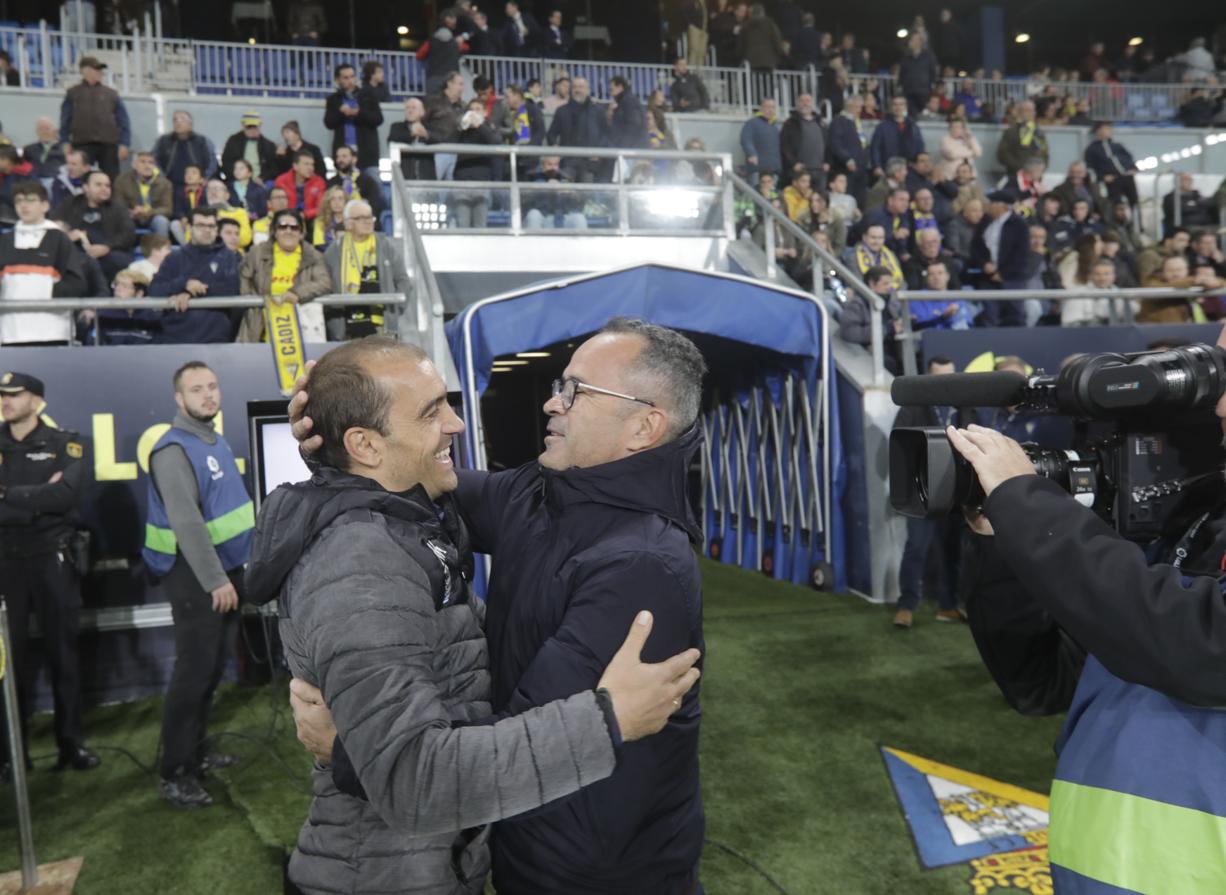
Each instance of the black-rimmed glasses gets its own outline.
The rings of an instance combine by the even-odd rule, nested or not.
[[[571,377],[564,379],[554,379],[551,385],[551,396],[560,399],[565,411],[569,411],[573,405],[577,394],[581,391],[609,396],[642,404],[646,406],[655,407],[655,402],[630,395],[594,386]]]

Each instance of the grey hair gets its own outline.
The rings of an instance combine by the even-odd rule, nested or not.
[[[627,317],[614,317],[608,321],[599,334],[638,336],[644,343],[642,350],[626,372],[628,378],[644,386],[646,397],[661,403],[671,415],[665,441],[673,441],[695,423],[701,409],[703,377],[708,370],[702,354],[691,340],[676,330]]]
[[[889,157],[885,164],[885,169],[888,173],[890,171],[901,170],[905,172],[908,166],[906,159],[902,157]]]
[[[342,214],[344,222],[349,222],[354,208],[359,205],[364,205],[371,209],[373,214],[373,209],[368,201],[362,199],[351,199],[345,203]]]

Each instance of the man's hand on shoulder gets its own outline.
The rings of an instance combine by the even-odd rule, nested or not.
[[[651,612],[643,611],[638,614],[624,643],[605,670],[596,687],[609,693],[623,742],[630,742],[661,731],[671,715],[680,708],[684,696],[698,680],[701,671],[693,667],[702,654],[696,649],[688,649],[660,663],[648,664],[641,662],[641,652],[651,631],[653,619]]]

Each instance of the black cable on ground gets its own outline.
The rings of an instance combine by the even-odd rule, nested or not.
[[[722,843],[709,838],[705,838],[706,844],[726,853],[742,862],[756,872],[772,886],[781,895],[789,895],[786,889],[763,868],[749,857]]]

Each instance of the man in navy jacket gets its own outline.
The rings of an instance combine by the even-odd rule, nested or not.
[[[887,159],[894,157],[901,157],[912,163],[925,147],[923,137],[915,120],[908,115],[906,97],[896,96],[891,103],[891,117],[880,122],[873,134],[870,144],[870,160],[875,173],[880,177]]]
[[[239,272],[240,256],[218,240],[218,223],[216,210],[212,208],[198,208],[192,211],[191,243],[176,250],[166,257],[149,286],[148,297],[172,297],[176,299],[177,310],[163,312],[159,343],[176,344],[224,343],[233,341],[241,309],[236,312],[216,309],[190,310],[191,298],[237,296],[239,292]]]
[[[854,94],[847,99],[843,112],[833,118],[829,128],[828,150],[833,173],[840,170],[847,174],[848,192],[855,197],[858,205],[863,208],[868,186],[868,170],[870,166],[870,157],[860,117],[863,109],[863,100],[860,95]]]
[[[544,450],[537,462],[498,474],[460,470],[457,498],[475,550],[493,555],[486,628],[491,663],[493,720],[594,686],[638,610],[654,613],[653,630],[642,659],[653,663],[692,646],[703,650],[700,573],[691,545],[700,538],[687,495],[687,474],[702,439],[696,426],[705,364],[696,347],[679,332],[619,317],[576,351],[544,408],[549,418]],[[660,734],[619,747],[615,773],[566,801],[495,825],[493,840],[494,883],[500,895],[687,895],[699,891],[696,872],[705,828],[698,774],[699,692],[693,688]],[[339,741],[332,749],[334,781],[345,789],[344,748]],[[295,415],[306,406],[299,395]]]
[[[989,195],[988,211],[978,225],[971,245],[971,267],[981,269],[983,289],[1023,289],[1027,287],[1029,252],[1029,231],[1024,219],[1012,210],[1017,195],[1008,190],[999,190]],[[983,325],[993,326],[1025,325],[1021,301],[987,301],[980,319]]]

